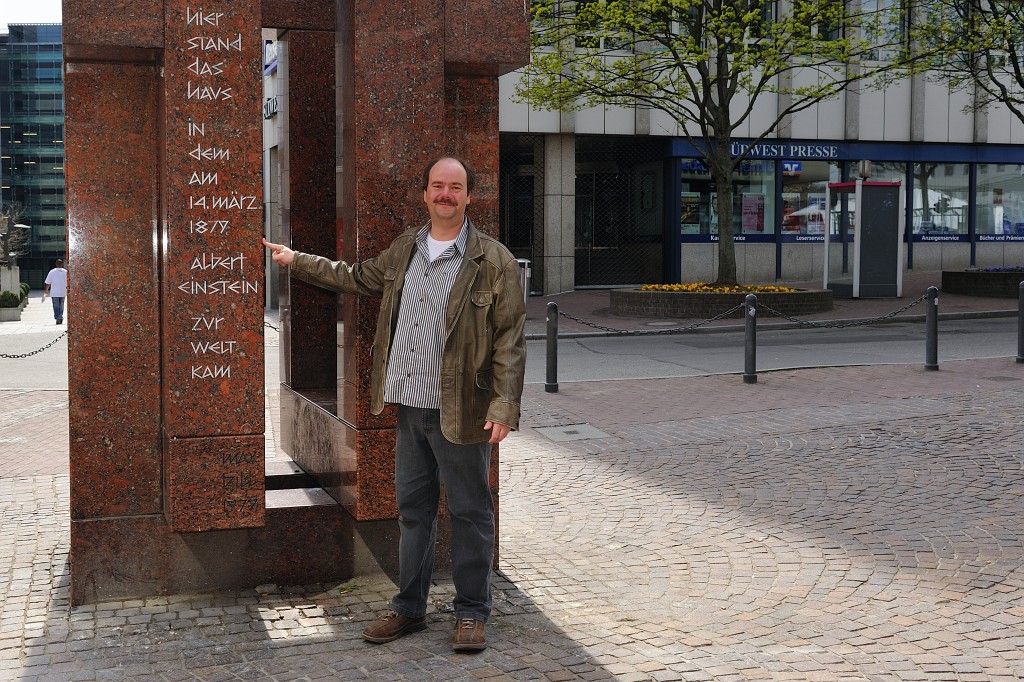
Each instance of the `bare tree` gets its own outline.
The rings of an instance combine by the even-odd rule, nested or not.
[[[0,266],[12,267],[17,264],[17,257],[28,253],[29,233],[29,227],[21,224],[20,220],[22,213],[20,207],[13,202],[0,207]]]
[[[932,0],[926,5],[927,19],[920,24],[919,40],[942,55],[928,64],[930,78],[944,82],[953,90],[970,89],[974,95],[969,109],[983,109],[994,103],[1004,104],[1020,121],[1024,122],[1024,4],[1018,0]]]

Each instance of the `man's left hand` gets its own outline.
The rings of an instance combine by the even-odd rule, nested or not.
[[[483,429],[491,431],[491,436],[488,442],[491,444],[496,444],[501,442],[508,434],[512,430],[509,426],[495,422],[490,421],[486,421]]]

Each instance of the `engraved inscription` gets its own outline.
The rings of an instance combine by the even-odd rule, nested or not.
[[[231,365],[209,365],[199,366],[193,365],[191,368],[191,377],[194,379],[206,379],[227,378],[231,377]]]
[[[210,317],[201,316],[197,317],[191,317],[194,323],[192,327],[192,331],[207,330],[219,330],[225,318],[221,317]]]
[[[209,12],[201,8],[194,10],[190,7],[186,7],[186,21],[187,25],[205,26],[219,26],[221,20],[226,14],[222,12]]]
[[[236,341],[233,340],[229,341],[216,341],[210,342],[190,341],[193,351],[196,355],[207,354],[219,354],[221,355],[233,353],[237,345]]]
[[[223,66],[224,62],[211,63],[197,57],[188,67],[189,70],[199,76],[208,75],[220,75],[224,73]]]
[[[224,503],[224,511],[227,516],[246,516],[260,511],[262,506],[262,501],[252,495],[244,498],[225,498]]]
[[[184,135],[176,138],[184,143],[168,152],[175,153],[189,165],[185,179],[192,192],[181,197],[180,208],[185,214],[180,233],[190,239],[187,249],[178,256],[189,273],[172,284],[175,291],[187,295],[196,307],[184,335],[173,342],[184,345],[182,351],[193,358],[187,378],[196,382],[231,380],[236,374],[231,359],[245,356],[243,342],[235,336],[235,315],[222,315],[221,310],[240,308],[234,299],[252,299],[260,294],[262,281],[246,271],[248,257],[242,252],[227,251],[217,246],[231,231],[233,223],[248,224],[251,218],[236,220],[232,217],[262,210],[262,201],[249,185],[238,184],[235,160],[232,140],[237,139],[229,119],[225,120],[218,113],[222,104],[239,96],[239,84],[233,80],[234,67],[244,52],[255,48],[244,41],[230,3],[213,1],[203,6],[186,4],[184,18],[185,29],[177,56],[179,106],[186,116]]]
[[[233,98],[232,87],[213,87],[209,86],[195,85],[195,87],[191,81],[187,83],[188,99],[207,100],[227,100]]]
[[[258,293],[259,289],[259,280],[222,280],[212,281],[190,280],[177,285],[177,289],[185,293],[219,295],[235,293],[239,294]]]
[[[162,100],[165,178],[161,249],[166,268],[162,272],[162,356],[166,373],[167,433],[174,438],[216,441],[185,444],[172,463],[182,475],[170,479],[168,515],[175,524],[186,529],[250,527],[261,523],[264,515],[264,450],[261,437],[250,436],[251,418],[262,416],[262,404],[252,401],[263,385],[255,383],[262,348],[260,344],[264,279],[262,250],[257,247],[263,208],[260,174],[260,69],[261,45],[258,6],[233,0],[167,0],[163,4],[166,18]]]
[[[230,150],[217,147],[211,147],[205,148],[200,145],[193,150],[189,152],[189,156],[200,161],[230,161]]]
[[[214,51],[242,51],[242,40],[241,33],[232,38],[204,36],[195,36],[188,39],[187,44],[187,50]]]
[[[224,234],[228,231],[230,223],[225,220],[213,220],[209,221],[203,220],[194,220],[190,222],[190,233],[197,234]]]

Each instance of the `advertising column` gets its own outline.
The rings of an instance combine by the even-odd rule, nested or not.
[[[261,36],[258,3],[217,1],[190,4],[183,0],[167,0],[165,7],[164,132],[162,266],[162,332],[165,513],[172,528],[181,532],[262,526],[264,522],[264,434],[263,287],[261,145]]]

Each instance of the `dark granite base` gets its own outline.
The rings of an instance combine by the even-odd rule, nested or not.
[[[162,515],[71,521],[71,599],[72,605],[123,598],[254,587],[261,584],[298,585],[349,580],[354,575],[353,522],[348,514],[319,490],[304,495],[288,490],[285,499],[275,500],[275,491],[267,494],[266,526],[258,528],[191,533],[173,533]],[[301,502],[302,506],[276,506]]]

